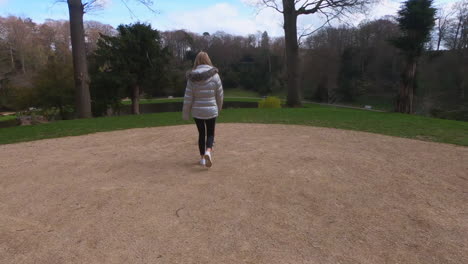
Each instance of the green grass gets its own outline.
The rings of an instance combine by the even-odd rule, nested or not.
[[[419,116],[341,108],[315,105],[307,105],[307,108],[258,109],[229,109],[222,112],[219,122],[226,123],[234,122],[239,123],[263,123],[304,125],[364,131],[400,137],[447,143],[468,146],[468,122],[428,118]],[[99,132],[135,128],[189,124],[193,123],[183,121],[180,113],[160,113],[135,116],[128,116],[62,121],[41,125],[6,128],[0,129],[0,144],[5,144],[49,138],[80,135]]]
[[[184,101],[183,100],[182,98],[176,98],[172,99],[164,98],[155,98],[153,99],[142,99],[140,100],[140,104],[146,104],[163,103],[180,102]],[[122,104],[125,105],[131,105],[131,101],[127,100],[128,101],[122,101]]]
[[[258,98],[243,98],[229,97],[225,97],[224,100],[224,102],[257,102],[257,103],[262,99]]]
[[[0,116],[0,122],[4,121],[8,121],[11,120],[16,119],[16,116],[14,115],[9,115],[7,116]]]
[[[183,102],[183,98],[175,98],[171,99],[167,98],[155,98],[153,99],[142,99],[140,100],[140,104],[149,104],[166,103]],[[226,97],[225,96],[224,101],[235,102],[256,102],[260,101],[260,99],[252,98],[246,98],[230,97]],[[123,106],[124,105],[131,105],[131,101],[122,101]]]
[[[392,98],[388,97],[376,96],[362,96],[357,98],[355,102],[351,103],[350,104],[350,105],[363,108],[366,105],[370,105],[374,108],[372,109],[387,111],[392,111],[394,108],[393,101],[392,103]]]
[[[231,88],[227,89],[227,87],[224,91],[225,97],[238,97],[236,98],[243,97],[260,97],[260,95],[256,92],[247,90],[240,88]]]

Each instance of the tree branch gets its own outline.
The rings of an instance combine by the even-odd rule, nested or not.
[[[319,1],[312,2],[306,1],[297,11],[297,15],[303,15],[312,14],[317,12],[328,8],[333,9],[339,8],[342,15],[346,10],[350,11],[354,8],[361,7],[365,4],[370,2],[373,0],[317,0]],[[312,6],[314,6],[313,8],[307,9]]]
[[[319,0],[319,1],[311,3],[308,2],[308,1],[303,4],[304,5],[295,12],[299,15],[305,14],[304,15],[316,13],[319,9],[323,8],[325,8],[321,6],[322,4],[325,0]],[[312,8],[310,9],[306,9],[310,6],[313,6],[311,5],[316,5]]]
[[[125,0],[121,0],[121,1],[129,12],[130,13],[131,19],[133,19],[137,17],[130,7],[128,5]]]
[[[262,1],[266,7],[272,8],[276,10],[277,12],[282,13],[283,13],[283,11],[279,9],[279,7],[275,0],[262,0]]]
[[[159,12],[151,7],[154,5],[154,1],[152,0],[135,0],[144,6],[153,13],[158,14]]]
[[[323,28],[327,25],[331,27],[332,25],[333,24],[329,23],[335,19],[337,19],[342,22],[341,17],[342,16],[348,17],[347,16],[345,12],[345,8],[342,7],[341,9],[332,13],[331,12],[327,12],[321,9],[320,8],[317,12],[325,16],[326,20],[321,26],[310,32],[306,33],[303,33],[307,30],[304,30],[301,34],[298,39],[298,42],[301,43],[302,38],[307,37],[312,35]],[[311,28],[310,26],[309,29]]]
[[[104,9],[104,7],[100,0],[81,0],[84,11],[84,13],[88,13],[92,11],[100,10]],[[154,1],[152,0],[133,0],[143,5],[149,10],[153,13],[158,14],[159,12],[154,9],[153,10]],[[132,19],[137,17],[135,14],[131,9],[128,4],[128,0],[120,0],[124,5],[127,9],[131,15]],[[57,3],[68,3],[68,0],[54,0],[54,4]]]
[[[154,4],[153,0],[133,0],[137,2],[138,2],[143,5],[154,14],[158,14],[159,12],[153,9],[152,7]],[[129,6],[127,3],[130,0],[121,0],[121,1],[127,9],[131,15],[132,20],[133,19],[138,17],[136,15],[133,11]]]
[[[315,5],[315,8],[312,9],[318,9],[318,8],[324,0],[320,0],[318,1],[312,1],[314,2],[305,1],[301,7],[297,10],[299,12],[297,13],[304,11],[306,11],[309,6]]]
[[[324,15],[326,16],[326,20],[321,26],[310,32],[306,33],[303,33],[307,30],[304,30],[301,34],[298,39],[298,42],[301,43],[302,38],[307,37],[312,35],[323,28],[327,25],[331,26],[331,21],[339,16],[339,14],[337,13],[330,17],[329,14],[325,13]],[[309,29],[311,28],[310,26]]]

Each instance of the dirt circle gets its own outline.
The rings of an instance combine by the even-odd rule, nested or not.
[[[0,263],[269,263],[468,263],[468,148],[343,130],[298,126],[250,124],[219,124],[217,130],[213,167],[208,170],[198,166],[196,125],[137,129],[0,146]]]

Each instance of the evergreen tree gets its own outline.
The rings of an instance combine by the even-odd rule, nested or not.
[[[150,25],[139,23],[129,25],[120,25],[117,29],[119,33],[118,36],[103,36],[98,43],[98,48],[96,52],[96,61],[98,61],[101,73],[113,77],[115,84],[119,83],[129,89],[129,94],[132,99],[132,114],[139,114],[139,101],[140,95],[145,87],[149,89],[153,88],[163,76],[164,69],[168,61],[168,54],[167,50],[162,48],[160,35],[157,30],[152,29]],[[115,95],[120,94],[116,91]]]
[[[270,48],[270,38],[267,31],[264,31],[262,35],[261,42],[261,48],[264,49],[269,50]]]
[[[405,66],[402,74],[399,92],[396,103],[396,111],[403,113],[413,113],[413,96],[415,84],[418,61],[424,49],[425,45],[430,39],[431,31],[435,24],[436,9],[432,7],[434,0],[407,0],[399,10],[397,19],[401,33],[399,37],[395,38],[392,42],[394,46],[400,49],[405,59]]]

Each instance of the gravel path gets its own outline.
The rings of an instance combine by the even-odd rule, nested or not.
[[[248,124],[219,124],[217,133],[213,167],[208,170],[197,165],[196,125],[126,130],[0,146],[0,263],[263,263],[267,264],[302,263],[468,263],[468,148],[345,130],[297,126]]]

